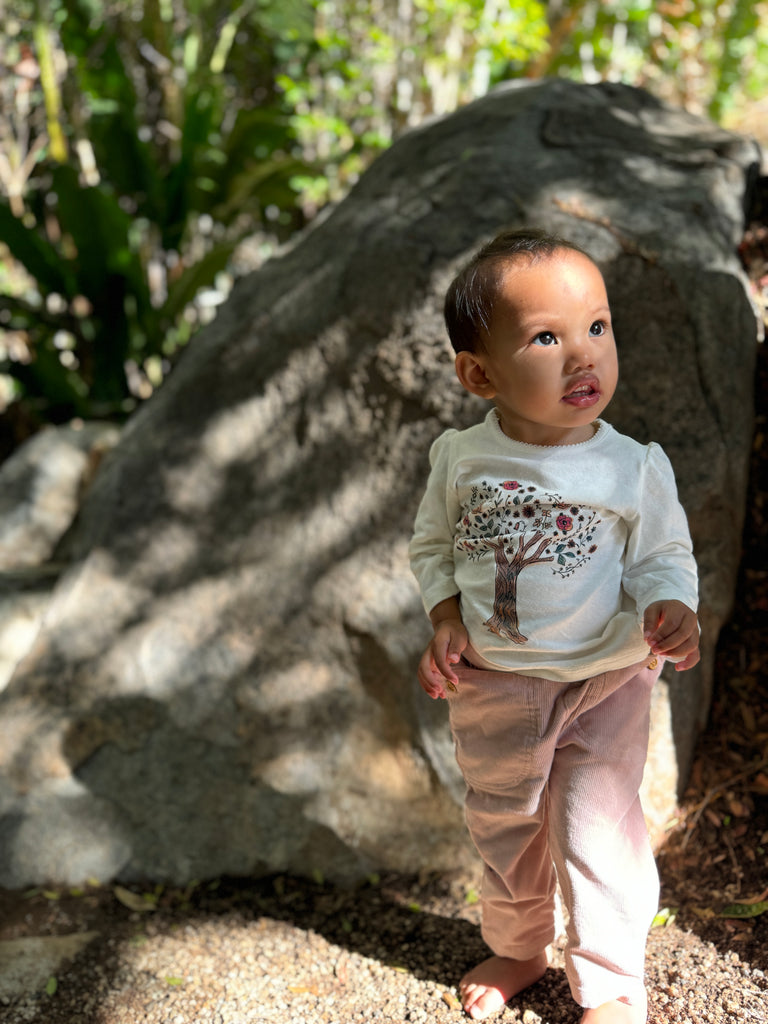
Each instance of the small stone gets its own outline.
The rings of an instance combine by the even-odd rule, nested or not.
[[[461,1010],[461,1004],[454,994],[448,991],[446,991],[441,994],[442,1001],[452,1010]]]

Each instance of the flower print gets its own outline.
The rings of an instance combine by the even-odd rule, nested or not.
[[[568,532],[572,529],[573,521],[571,517],[561,513],[556,520],[556,524],[559,529],[564,532]]]
[[[503,482],[502,482],[501,486],[507,490],[517,490],[520,486],[519,482],[515,480],[508,480]]]

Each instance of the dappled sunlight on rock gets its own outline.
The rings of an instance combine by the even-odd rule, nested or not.
[[[642,92],[606,83],[592,88],[556,79],[499,91],[401,138],[323,222],[234,288],[215,321],[195,338],[164,385],[128,422],[119,445],[102,464],[57,555],[68,564],[47,608],[42,626],[0,697],[1,885],[44,881],[52,870],[72,882],[84,868],[81,853],[57,837],[81,832],[86,847],[99,819],[110,822],[95,873],[173,880],[287,870],[350,882],[397,865],[416,871],[473,857],[461,824],[461,795],[444,708],[417,689],[415,670],[429,628],[407,565],[406,546],[425,479],[430,443],[444,428],[476,422],[483,411],[456,383],[441,314],[445,284],[470,252],[505,225],[536,224],[567,236],[594,255],[605,275],[614,315],[622,374],[607,417],[622,432],[662,443],[674,464],[702,570],[703,663],[680,679],[670,672],[658,692],[658,740],[647,786],[654,823],[668,818],[710,702],[714,645],[734,592],[752,420],[750,400],[757,324],[737,255],[745,201],[760,156],[754,143],[657,103]],[[57,817],[56,794],[72,778],[80,796]],[[37,847],[23,839],[35,823]]]

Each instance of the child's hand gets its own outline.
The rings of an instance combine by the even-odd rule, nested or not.
[[[427,694],[434,699],[447,697],[446,686],[455,690],[458,678],[452,666],[458,663],[468,642],[468,636],[461,618],[444,620],[435,627],[435,635],[421,658],[417,673],[420,684]]]
[[[675,600],[653,602],[644,612],[644,636],[653,654],[666,657],[677,662],[675,671],[683,671],[691,668],[700,661],[698,620],[696,614],[682,602]]]

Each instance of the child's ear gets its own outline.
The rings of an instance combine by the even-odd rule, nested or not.
[[[496,393],[495,389],[487,377],[485,371],[477,354],[467,351],[461,351],[455,356],[455,370],[458,378],[463,387],[469,392],[485,399],[492,399]]]

